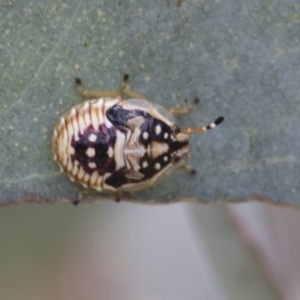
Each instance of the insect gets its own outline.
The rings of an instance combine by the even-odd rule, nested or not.
[[[224,118],[220,117],[209,125],[197,128],[189,128],[181,130],[175,123],[173,114],[186,114],[199,102],[198,98],[184,107],[175,107],[168,110],[162,106],[148,101],[145,97],[130,90],[127,86],[129,76],[125,73],[122,84],[122,93],[132,98],[124,101],[118,93],[111,91],[93,91],[85,90],[80,79],[75,79],[79,91],[84,97],[93,98],[74,106],[63,115],[54,129],[52,143],[54,158],[58,163],[62,172],[66,173],[72,181],[78,182],[86,189],[92,189],[105,192],[114,192],[118,201],[123,191],[132,191],[139,190],[149,187],[160,178],[183,166],[192,173],[196,172],[181,157],[188,156],[189,142],[189,134],[203,132],[214,128],[222,122]]]

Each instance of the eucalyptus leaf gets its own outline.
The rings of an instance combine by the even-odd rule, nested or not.
[[[299,180],[300,176],[299,157],[300,133],[298,120],[300,109],[300,47],[299,43],[300,21],[299,0],[270,1],[241,0],[192,1],[101,1],[97,0],[75,1],[18,0],[14,1],[0,0],[0,120],[0,201],[2,205],[33,201],[46,203],[73,201],[77,199],[82,188],[63,175],[52,158],[51,145],[52,131],[61,114],[84,99],[76,90],[74,77],[80,76],[88,89],[119,90],[123,72],[130,73],[130,88],[142,94],[150,100],[168,107],[184,104],[183,99],[201,98],[201,103],[189,115],[178,117],[178,123],[182,128],[204,126],[222,114],[226,121],[213,131],[191,136],[189,164],[198,171],[194,177],[183,170],[170,175],[165,181],[144,191],[124,195],[124,200],[147,203],[166,203],[176,201],[222,202],[241,201],[252,198],[267,199],[280,203],[299,205],[300,199]],[[94,200],[113,197],[97,194],[83,196]]]

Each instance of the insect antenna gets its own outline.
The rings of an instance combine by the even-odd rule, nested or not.
[[[184,133],[188,134],[193,133],[199,133],[204,132],[208,130],[213,129],[217,126],[223,122],[224,118],[223,116],[220,116],[212,123],[208,125],[203,127],[191,128],[187,128],[182,130],[181,132]]]

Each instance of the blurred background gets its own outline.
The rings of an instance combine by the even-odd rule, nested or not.
[[[52,128],[61,114],[82,99],[74,85],[73,78],[80,75],[88,88],[118,89],[124,71],[131,75],[131,88],[168,107],[182,103],[185,98],[201,97],[201,106],[179,124],[183,126],[205,125],[221,114],[227,118],[222,127],[200,138],[194,137],[191,149],[193,167],[200,171],[193,181],[183,172],[170,177],[164,184],[144,192],[142,199],[154,199],[158,202],[169,201],[180,195],[208,202],[224,199],[228,202],[245,201],[254,195],[264,195],[274,201],[299,207],[299,161],[300,131],[298,126],[300,101],[299,0],[265,1],[248,0],[206,1],[140,1],[0,0],[0,205],[19,203],[26,199],[40,199],[48,203],[57,199],[77,199],[80,188],[61,175],[52,158],[51,147]],[[240,204],[179,204],[153,206],[127,203],[102,202],[77,206],[67,205],[36,204],[0,207],[0,300],[191,300],[300,299],[300,221],[298,209],[255,202]]]
[[[165,300],[174,299],[204,300],[221,299],[300,299],[299,281],[300,277],[300,266],[299,259],[300,243],[299,234],[300,222],[298,210],[257,203],[250,203],[235,205],[210,205],[178,204],[155,206],[140,205],[125,203],[102,202],[92,204],[75,206],[69,205],[41,205],[33,204],[4,208],[0,209],[0,237],[1,241],[0,260],[0,299],[32,300],[39,299],[75,299],[144,300],[152,299]]]

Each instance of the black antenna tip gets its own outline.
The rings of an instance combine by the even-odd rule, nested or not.
[[[221,116],[217,118],[214,123],[216,124],[214,125],[219,125],[220,124],[224,121],[224,117],[222,116]]]

